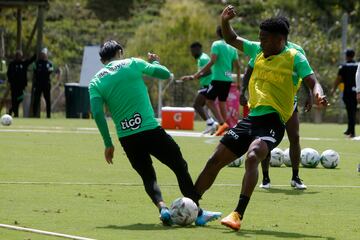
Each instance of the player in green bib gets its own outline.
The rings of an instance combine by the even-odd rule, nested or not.
[[[289,152],[291,161],[292,169],[292,177],[290,183],[290,185],[296,189],[305,190],[307,187],[302,181],[299,176],[299,170],[301,149],[300,145],[299,128],[299,123],[297,102],[297,96],[295,96],[294,107],[294,111],[290,119],[286,123],[286,130],[288,138],[290,143]],[[246,89],[247,91],[249,81],[254,68],[255,60],[254,58],[251,58],[243,78],[241,92],[242,92],[240,101],[242,105],[248,105],[245,95]],[[263,179],[259,187],[266,189],[269,189],[271,186],[269,174],[270,155],[265,160],[261,162],[262,167]],[[305,56],[305,53],[301,46],[291,42],[287,41],[287,47],[296,49]],[[312,102],[311,95],[309,93],[308,95],[305,105],[305,111],[310,111],[312,106]],[[285,17],[282,17],[283,20],[287,25],[290,29],[290,25],[288,21]],[[303,85],[305,88],[305,92],[308,93],[309,91],[303,83]]]
[[[200,84],[200,88],[194,102],[193,107],[204,121],[206,121],[206,127],[202,134],[211,134],[215,133],[218,124],[213,118],[209,116],[208,112],[204,108],[206,104],[206,94],[208,90],[209,86],[211,82],[211,70],[202,75],[199,79]],[[200,42],[195,42],[190,45],[190,50],[192,55],[197,61],[198,70],[200,70],[210,62],[210,58],[207,54],[202,51],[202,46]],[[188,75],[190,76],[185,76],[181,77],[181,80],[185,81],[194,79],[193,75]]]
[[[229,94],[230,89],[232,81],[232,73],[235,67],[237,75],[237,80],[238,86],[240,83],[240,66],[238,58],[238,54],[236,49],[226,43],[223,38],[220,26],[218,26],[216,32],[220,39],[214,42],[211,47],[211,57],[210,62],[195,74],[192,76],[196,79],[201,77],[211,69],[211,83],[206,94],[207,101],[207,105],[220,125],[215,134],[218,136],[223,134],[229,127],[226,122],[227,116],[226,101]],[[218,99],[220,112],[215,104],[215,99]]]
[[[187,163],[183,158],[179,147],[176,143],[159,125],[154,116],[148,93],[147,88],[142,77],[144,74],[155,78],[166,79],[170,78],[170,72],[167,68],[159,64],[159,59],[157,55],[148,53],[149,62],[136,58],[132,58],[122,59],[123,51],[122,46],[115,41],[111,40],[104,43],[100,50],[99,54],[104,67],[94,77],[90,82],[89,87],[91,109],[92,113],[103,139],[105,147],[105,158],[108,163],[112,164],[114,149],[105,117],[103,107],[107,105],[111,114],[116,127],[118,137],[123,148],[133,168],[135,169],[142,179],[146,192],[158,208],[160,213],[160,218],[164,225],[171,225],[172,223],[169,210],[166,206],[157,182],[155,170],[152,164],[151,156],[155,157],[161,162],[170,168],[176,174],[180,189],[183,195],[192,199],[198,204],[198,195],[194,188],[193,182],[189,173]],[[209,221],[219,218],[221,213],[205,211],[199,209],[199,214],[196,220],[196,225],[204,225]]]
[[[316,98],[318,104],[326,106],[327,102],[321,87],[316,81],[312,70],[305,56],[295,49],[286,46],[289,27],[279,18],[271,18],[261,22],[259,35],[260,43],[252,42],[238,36],[231,27],[229,22],[236,14],[233,6],[227,6],[221,16],[222,30],[225,41],[255,60],[254,69],[249,82],[249,96],[250,114],[227,132],[221,140],[215,151],[200,174],[195,184],[196,191],[201,195],[210,188],[219,172],[225,166],[246,153],[245,170],[241,188],[241,192],[236,209],[222,220],[222,224],[235,230],[239,230],[245,211],[258,180],[258,166],[282,140],[285,130],[285,124],[293,114],[293,105],[295,96],[298,89],[300,77],[307,84]]]

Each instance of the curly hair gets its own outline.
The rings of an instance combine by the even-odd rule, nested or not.
[[[284,17],[273,17],[275,18],[270,18],[263,21],[260,25],[260,29],[267,32],[279,34],[286,36],[289,34],[289,23],[288,21],[284,21]]]

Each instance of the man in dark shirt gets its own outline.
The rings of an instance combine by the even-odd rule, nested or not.
[[[342,82],[344,85],[343,100],[345,104],[348,118],[348,125],[347,130],[343,133],[351,138],[355,137],[356,112],[357,110],[356,87],[356,83],[355,78],[358,64],[354,60],[355,55],[355,51],[351,49],[347,49],[345,53],[346,57],[346,63],[341,65],[340,65],[337,78],[334,83],[332,93],[334,94],[338,85]]]
[[[29,59],[23,59],[23,54],[21,50],[18,50],[15,55],[15,59],[11,62],[8,67],[7,74],[8,81],[10,85],[11,95],[11,102],[12,104],[8,114],[13,115],[18,118],[18,111],[19,105],[23,99],[23,95],[25,88],[27,85],[27,70],[29,65],[35,60],[36,56],[35,55]]]
[[[45,48],[43,48],[39,56],[39,59],[35,62],[34,71],[34,77],[33,92],[34,96],[33,109],[33,116],[40,116],[38,112],[39,110],[41,94],[43,94],[46,104],[46,108],[47,118],[51,118],[51,104],[50,97],[51,83],[50,76],[54,69],[52,62],[48,60],[48,56],[47,54],[48,50]]]

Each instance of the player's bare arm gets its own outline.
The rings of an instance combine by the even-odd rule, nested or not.
[[[243,51],[243,39],[237,35],[233,29],[230,24],[230,20],[234,18],[236,16],[236,12],[234,7],[230,5],[223,10],[223,11],[221,15],[221,26],[224,39],[229,45],[231,45],[241,51]]]
[[[240,65],[240,61],[237,59],[233,61],[233,69],[235,69],[236,77],[237,75],[237,80],[236,85],[237,83],[237,87],[240,91],[241,85],[241,76],[240,69],[241,69]]]
[[[324,94],[323,90],[321,86],[318,82],[315,75],[313,74],[311,74],[306,77],[303,80],[306,85],[311,91],[312,95],[313,94],[315,102],[317,105],[324,106],[324,107],[328,106],[328,102],[327,98]]]
[[[217,55],[213,54],[212,53],[211,58],[208,64],[206,65],[199,71],[192,76],[195,79],[199,79],[201,77],[206,76],[205,74],[209,72],[211,72],[211,68],[215,63],[217,59]]]

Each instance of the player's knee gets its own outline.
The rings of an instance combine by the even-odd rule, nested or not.
[[[261,140],[255,140],[258,142],[255,142],[248,152],[247,156],[247,160],[246,163],[248,166],[253,166],[251,165],[257,166],[259,162],[265,159],[267,155],[267,148],[266,143]]]

